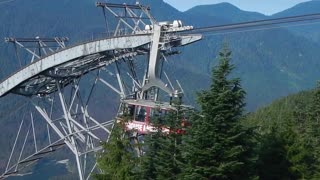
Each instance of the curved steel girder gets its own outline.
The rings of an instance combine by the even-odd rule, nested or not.
[[[137,35],[118,37],[109,38],[90,42],[68,48],[47,56],[25,67],[2,82],[0,84],[0,97],[4,96],[8,93],[13,93],[28,96],[49,94],[56,91],[56,81],[65,86],[75,79],[89,72],[124,58],[137,56],[146,49],[145,45],[152,42],[152,34],[147,34],[145,35]],[[163,43],[163,50],[169,49],[172,47],[177,47],[187,45],[202,39],[202,35],[178,35]],[[169,93],[170,89],[155,82],[144,88],[145,90],[150,88],[150,85],[159,87]],[[149,72],[154,72],[158,70],[158,62],[148,67],[153,70]],[[159,50],[157,47],[152,54],[157,54],[153,59],[158,59]],[[158,75],[151,75],[149,80],[157,79]]]
[[[113,56],[109,55],[96,54],[84,57],[76,61],[69,62],[47,70],[36,76],[21,84],[12,90],[13,93],[19,94],[25,96],[41,95],[41,96],[45,95],[50,94],[57,91],[57,82],[64,87],[66,86],[74,80],[89,72],[110,64],[118,60],[130,57],[138,56],[138,52],[118,52],[113,54],[112,52]]]
[[[18,88],[22,84],[39,75],[42,74],[48,70],[67,63],[74,62],[80,62],[86,57],[95,54],[104,53],[108,51],[128,49],[131,49],[143,46],[151,42],[151,35],[148,34],[144,35],[137,35],[118,37],[114,37],[90,42],[68,48],[47,56],[25,67],[6,79],[0,83],[0,98],[8,93],[12,92],[13,89]]]

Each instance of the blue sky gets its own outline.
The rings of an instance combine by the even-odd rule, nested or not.
[[[233,4],[241,9],[249,11],[254,11],[269,15],[272,14],[276,13],[291,7],[299,3],[308,1],[310,0],[163,0],[166,2],[170,4],[176,8],[182,11],[184,11],[194,6],[202,4],[214,4],[224,2],[228,2],[232,4]]]

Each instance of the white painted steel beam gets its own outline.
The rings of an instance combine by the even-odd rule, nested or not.
[[[25,67],[0,83],[0,97],[8,93],[13,89],[29,79],[49,69],[63,64],[68,62],[75,61],[82,61],[79,58],[94,54],[101,53],[108,51],[122,49],[126,49],[135,48],[147,44],[151,42],[151,35],[147,34],[148,35],[140,35],[117,37],[109,38],[90,42],[64,49],[56,53],[47,56]]]

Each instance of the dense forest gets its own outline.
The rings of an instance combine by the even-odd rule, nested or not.
[[[128,138],[132,132],[124,131],[125,122],[119,122],[115,127],[109,142],[104,145],[105,151],[101,153],[98,162],[103,173],[95,175],[96,179],[210,179],[260,179],[264,180],[277,179],[319,179],[320,157],[319,127],[320,107],[320,84],[314,91],[304,92],[281,99],[273,103],[269,106],[261,109],[254,113],[246,114],[244,110],[245,106],[245,92],[242,88],[240,79],[232,77],[233,66],[231,60],[231,51],[225,45],[220,52],[217,60],[219,64],[213,68],[210,89],[197,93],[197,101],[200,109],[192,112],[189,120],[192,125],[187,127],[185,134],[174,133],[166,134],[160,129],[165,126],[174,129],[180,128],[181,112],[177,111],[160,120],[160,117],[154,117],[153,122],[157,131],[146,136],[143,144],[137,145],[145,147],[145,154],[139,158],[134,151],[136,144],[131,143]]]

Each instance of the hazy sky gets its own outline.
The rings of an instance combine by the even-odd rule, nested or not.
[[[250,11],[254,11],[269,15],[272,14],[276,13],[291,7],[299,3],[308,1],[310,0],[163,0],[166,2],[170,4],[176,8],[182,11],[184,11],[194,6],[202,4],[212,4],[224,2],[228,2],[235,5],[241,9]]]

